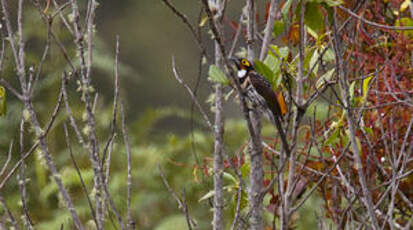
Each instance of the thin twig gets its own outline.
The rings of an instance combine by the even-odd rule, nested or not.
[[[157,165],[157,166],[162,180],[168,191],[172,196],[175,200],[177,202],[178,206],[179,209],[183,209],[184,213],[185,212],[184,208],[185,206],[184,202],[180,199],[176,192],[172,189],[167,180],[158,162]],[[195,224],[193,220],[191,220],[189,225],[188,228],[193,228],[191,227]],[[189,219],[189,213],[185,213],[186,216],[187,214]]]
[[[88,190],[87,189],[86,184],[85,184],[79,168],[77,164],[73,154],[72,147],[70,140],[66,123],[64,123],[64,129],[66,144],[69,150],[70,156],[73,164],[80,180],[82,187],[83,190],[88,202],[89,208],[90,210],[95,223],[96,224],[97,223],[95,211],[93,207],[93,205],[90,199]]]
[[[192,35],[195,39],[200,50],[202,55],[206,57],[207,57],[206,49],[205,48],[201,40],[200,36],[197,35],[196,31],[192,25],[190,23],[186,15],[182,13],[168,0],[162,0],[167,7],[170,8],[173,13],[179,18],[180,18],[190,31]]]
[[[263,61],[266,56],[268,48],[273,36],[272,35],[274,23],[276,16],[277,6],[278,8],[279,4],[278,0],[271,0],[270,6],[269,15],[267,19],[267,23],[264,32],[264,36],[261,48],[261,50],[259,58],[260,61]]]
[[[179,75],[176,69],[174,57],[172,57],[172,69],[175,77],[178,82],[179,83],[185,88],[191,97],[192,100],[198,108],[204,119],[209,128],[213,131],[213,128],[212,123],[211,123],[209,118],[204,110],[200,104],[200,103],[189,86],[185,83]]]
[[[3,177],[4,174],[7,168],[9,163],[10,163],[12,153],[13,145],[13,140],[10,142],[9,149],[6,161],[5,162],[0,171],[0,178]]]
[[[360,16],[353,12],[349,9],[341,5],[336,6],[336,7],[342,10],[350,15],[367,24],[378,28],[392,30],[413,30],[413,26],[390,26],[377,23],[370,21]]]
[[[36,141],[36,143],[32,145],[32,146],[24,155],[14,166],[6,176],[0,184],[0,192],[4,186],[7,182],[20,166],[25,159],[29,156],[31,155],[38,146],[39,145],[39,141]],[[1,174],[0,174],[1,177],[3,175]]]
[[[132,185],[132,165],[131,152],[128,134],[127,135],[126,120],[123,105],[121,102],[120,109],[121,107],[122,128],[123,139],[124,141],[127,157],[127,206],[127,210],[126,227],[128,230],[131,226],[133,230],[134,228],[135,230],[135,224],[131,216],[131,205]]]

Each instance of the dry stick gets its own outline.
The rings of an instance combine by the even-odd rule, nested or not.
[[[67,21],[62,11],[65,7],[63,7],[59,6],[57,2],[55,1],[57,0],[52,0],[55,7],[55,8],[59,9],[53,14],[52,13],[52,17],[53,19],[58,12],[60,18],[65,26],[72,35],[74,35],[73,29],[71,28],[69,23]],[[63,5],[70,4],[72,3],[69,1]]]
[[[183,209],[186,204],[182,201],[181,200],[177,194],[170,186],[158,162],[157,165],[161,178],[168,191],[173,197],[177,203],[178,204],[178,208],[183,210],[186,217],[187,215],[190,220],[188,227],[190,229],[192,229],[193,225],[196,229],[196,225],[194,222],[190,217],[187,209]]]
[[[231,58],[235,50],[236,46],[237,43],[241,34],[242,30],[242,21],[244,16],[243,12],[240,16],[237,30],[235,35],[229,52],[228,53],[228,58]]]
[[[341,43],[338,36],[336,24],[336,12],[334,11],[332,23],[334,40],[334,47],[336,59],[336,68],[338,73],[339,79],[339,85],[341,89],[341,92],[347,114],[347,118],[349,126],[350,138],[350,142],[354,153],[353,155],[355,160],[356,166],[357,171],[359,175],[359,179],[366,202],[365,204],[372,222],[373,229],[380,229],[374,211],[374,207],[372,199],[371,194],[367,185],[365,174],[364,174],[362,162],[360,156],[361,155],[358,147],[355,134],[356,130],[352,115],[352,110],[348,109],[350,104],[350,98],[348,92],[349,88],[348,83],[346,79],[344,66],[341,48]]]
[[[60,174],[59,174],[54,162],[51,157],[50,153],[47,146],[46,137],[43,133],[32,103],[30,99],[24,102],[26,108],[30,115],[31,122],[37,135],[39,139],[39,144],[47,164],[57,185],[60,192],[61,193],[66,205],[70,212],[72,216],[74,222],[77,229],[83,230],[83,225],[82,225],[71,199],[67,191],[64,187]]]
[[[121,109],[122,129],[123,138],[126,150],[127,158],[127,210],[126,227],[128,230],[131,226],[133,230],[134,228],[135,230],[135,224],[131,217],[131,204],[132,176],[132,165],[131,152],[129,140],[127,132],[126,123],[125,113],[123,108],[123,104],[121,103],[120,107]]]
[[[251,116],[252,130],[256,136],[256,140],[251,142],[249,151],[250,157],[251,166],[250,177],[250,186],[248,192],[248,197],[251,214],[249,219],[250,223],[250,230],[260,230],[263,228],[262,211],[263,213],[262,205],[262,201],[260,195],[261,190],[263,182],[264,175],[262,157],[261,125],[260,116],[259,112],[255,109],[251,113],[250,118]],[[255,25],[256,2],[253,0],[247,0],[247,43],[248,59],[253,60],[255,57],[255,41],[256,43],[255,34]]]
[[[20,81],[21,82],[25,83],[24,74],[24,65],[23,67],[23,71],[21,65],[16,43],[14,38],[15,38],[15,36],[13,30],[11,26],[10,19],[7,9],[7,5],[5,0],[1,0],[2,9],[3,13],[3,17],[5,22],[8,34],[9,39],[8,40],[11,46],[14,59],[18,73],[18,77]],[[22,85],[21,85],[23,92],[24,90],[25,84],[24,84]]]
[[[298,130],[300,126],[301,117],[304,112],[300,109],[304,101],[303,97],[304,83],[304,68],[305,46],[306,41],[305,36],[305,29],[304,20],[305,8],[306,0],[301,0],[301,6],[299,22],[299,46],[298,50],[299,54],[298,71],[298,75],[296,79],[297,86],[296,93],[296,98],[297,108],[294,114],[295,114],[293,123],[292,138],[293,143],[292,146],[291,154],[289,157],[289,163],[287,185],[282,204],[282,208],[281,229],[289,229],[291,202],[292,196],[294,191],[293,186],[295,178],[296,166],[296,160],[297,146]]]
[[[9,149],[6,161],[5,162],[0,171],[0,178],[3,177],[4,174],[7,168],[9,163],[10,163],[12,151],[13,145],[13,140],[10,142]]]
[[[111,132],[104,148],[102,158],[102,168],[103,168],[106,156],[106,153],[110,143],[113,142],[114,137],[115,135],[116,127],[117,111],[117,107],[119,95],[119,37],[117,34],[116,39],[115,57],[114,70],[114,94],[112,116],[111,128]]]
[[[189,230],[192,230],[190,216],[189,218],[188,211],[188,210],[186,202],[186,194],[185,189],[184,187],[182,194],[183,209],[185,214],[185,217]]]
[[[272,35],[274,23],[276,16],[276,11],[279,4],[278,0],[271,0],[270,6],[269,15],[267,19],[267,23],[265,28],[263,41],[259,58],[260,61],[263,61],[266,56],[268,48],[269,45],[272,39]]]
[[[34,91],[35,86],[40,76],[42,69],[44,61],[45,62],[48,52],[49,54],[49,49],[51,41],[51,30],[50,32],[51,26],[51,21],[45,21],[45,23],[47,27],[47,35],[46,42],[42,56],[38,65],[37,72],[33,80],[29,81],[29,85],[28,89],[29,91],[29,95],[32,96]],[[40,12],[40,7],[38,7],[38,8]]]
[[[214,147],[213,170],[214,174],[213,178],[214,184],[214,192],[215,192],[213,200],[213,220],[212,222],[213,230],[224,230],[224,214],[223,209],[224,209],[223,186],[224,156],[223,158],[224,150],[224,124],[225,120],[223,112],[224,112],[223,103],[223,86],[218,83],[215,86],[215,111],[214,134],[215,137],[214,142]],[[219,36],[223,38],[223,27],[222,22],[224,7],[223,2],[220,0],[216,1],[217,12],[217,16],[219,16],[215,18],[215,23]],[[218,68],[223,69],[223,60],[225,57],[220,53],[219,49],[219,45],[215,40],[215,63]]]
[[[86,196],[91,213],[94,220],[95,224],[97,224],[96,216],[94,208],[89,196],[89,193],[85,184],[79,168],[76,162],[73,154],[72,147],[70,140],[66,123],[64,123],[64,129],[66,144],[69,150],[70,156],[73,164],[80,180],[84,193]]]
[[[23,33],[22,27],[23,23],[22,24],[23,4],[23,0],[19,0],[18,5],[17,19],[18,39],[19,37],[18,42],[19,49],[18,53],[19,57],[18,56],[19,61],[18,72],[20,77],[19,79],[21,83],[23,94],[25,94],[26,89],[27,91],[27,86],[25,76],[25,54],[24,50]],[[11,41],[12,39],[14,37],[11,37]]]
[[[235,214],[233,222],[231,228],[231,230],[234,230],[238,221],[240,217],[241,205],[241,200],[243,185],[242,176],[240,170],[236,170],[239,182],[237,193],[237,200]],[[241,159],[238,153],[237,154],[237,160],[238,158],[237,166],[239,167],[241,164]],[[236,169],[235,166],[234,169]],[[228,161],[231,162],[233,161]]]
[[[2,196],[0,196],[0,203],[4,208],[6,213],[9,218],[11,223],[14,228],[14,229],[19,230],[20,230],[20,227],[19,227],[17,222],[7,205]]]
[[[19,185],[21,197],[22,205],[24,213],[24,226],[26,226],[26,229],[30,230],[32,228],[33,224],[33,223],[30,217],[27,207],[27,203],[26,194],[27,194],[26,187],[26,181],[25,164],[23,160],[20,170],[20,176]],[[21,159],[24,155],[24,124],[25,122],[23,116],[21,119],[20,125],[19,136],[20,151]]]
[[[92,154],[90,150],[87,146],[87,144],[81,133],[79,128],[74,117],[69,104],[69,100],[66,89],[67,80],[66,73],[64,73],[62,79],[63,77],[62,85],[63,99],[65,103],[66,112],[69,118],[71,126],[72,126],[73,130],[74,130],[79,143],[81,144],[83,148],[89,155],[90,158]]]
[[[72,4],[72,10],[74,18],[73,20],[74,28],[75,42],[80,55],[80,72],[82,88],[82,95],[85,105],[87,125],[90,129],[90,134],[87,139],[88,140],[89,150],[91,153],[90,159],[92,163],[94,174],[93,181],[94,179],[94,188],[96,192],[95,201],[96,208],[97,228],[98,230],[103,229],[105,216],[104,214],[103,205],[104,199],[102,199],[102,193],[106,192],[103,180],[103,172],[101,167],[101,163],[99,155],[99,145],[96,133],[96,129],[94,115],[92,109],[92,101],[89,89],[91,86],[91,80],[90,76],[92,63],[92,52],[93,24],[93,20],[95,9],[95,4],[94,0],[90,0],[92,5],[90,10],[91,18],[87,24],[87,51],[85,51],[84,36],[80,24],[80,18],[79,9],[77,4],[77,0],[71,0]],[[87,62],[85,56],[87,56]]]
[[[51,36],[58,46],[62,53],[62,54],[67,62],[70,66],[73,72],[75,69],[74,65],[71,60],[66,49],[63,44],[62,44],[58,38],[53,32],[51,27],[53,20],[54,17],[51,17],[45,14],[42,9],[38,0],[32,0],[32,1],[34,5],[38,10],[38,11],[42,18],[45,24],[47,24],[47,30],[48,36]],[[44,58],[46,57],[45,54],[42,58],[42,61],[44,56]],[[40,70],[37,72],[40,73]]]
[[[75,225],[77,229],[82,230],[84,229],[83,226],[75,209],[72,201],[69,195],[67,190],[65,189],[62,181],[61,176],[58,171],[48,149],[45,135],[42,133],[38,119],[33,107],[31,100],[29,101],[25,101],[25,107],[28,111],[30,115],[31,122],[37,134],[39,139],[39,144],[45,159],[53,178],[54,179],[63,198],[67,207],[69,210],[73,219]]]
[[[23,100],[24,99],[23,95],[22,95],[9,83],[5,80],[2,78],[0,78],[0,84],[10,91],[14,96],[20,100]]]
[[[201,40],[201,37],[197,35],[196,31],[192,25],[190,24],[188,19],[186,15],[182,13],[168,0],[162,0],[166,6],[170,8],[173,13],[179,18],[180,18],[190,31],[192,35],[195,39],[200,50],[202,55],[206,57],[207,57],[206,49],[205,48]]]
[[[189,86],[185,83],[179,75],[176,69],[174,57],[172,57],[172,68],[174,76],[178,82],[179,83],[185,88],[191,97],[192,100],[198,108],[204,119],[209,128],[213,131],[214,129],[210,120],[205,111],[202,107],[200,103]]]
[[[30,156],[30,154],[34,152],[34,150],[38,147],[39,143],[39,141],[36,141],[36,143],[32,145],[32,146],[24,155],[15,165],[6,176],[0,184],[0,192],[2,189],[11,177],[16,171],[20,166],[25,159],[29,156]],[[0,177],[2,177],[5,172],[4,170],[4,173],[2,168],[2,174],[1,172]]]
[[[390,26],[377,23],[370,21],[362,17],[351,11],[351,10],[340,5],[336,6],[336,7],[342,10],[348,14],[369,25],[383,29],[394,30],[413,30],[413,26]]]

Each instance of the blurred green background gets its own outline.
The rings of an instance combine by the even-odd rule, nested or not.
[[[121,98],[126,106],[129,136],[131,140],[133,159],[132,215],[138,229],[186,229],[186,222],[176,203],[163,185],[156,167],[158,163],[163,169],[172,187],[180,194],[185,190],[190,213],[197,221],[201,229],[209,229],[212,217],[210,201],[197,201],[212,188],[212,176],[204,173],[210,167],[213,148],[213,136],[207,131],[197,110],[191,115],[191,100],[172,75],[171,60],[174,55],[178,70],[190,87],[196,84],[199,68],[199,51],[189,31],[160,0],[102,0],[97,10],[93,82],[99,94],[97,113],[98,135],[102,146],[110,131],[113,90],[113,65],[116,34],[120,36],[121,83]],[[26,169],[29,213],[38,229],[58,229],[62,223],[69,229],[71,225],[69,214],[62,206],[61,199],[54,181],[50,179],[41,154],[37,152],[26,161]],[[69,190],[80,216],[85,223],[91,223],[91,217],[85,196],[81,189],[80,181],[75,172],[64,140],[63,123],[67,118],[64,111],[57,118],[54,130],[48,136],[49,146],[66,186]],[[47,121],[56,102],[62,71],[68,69],[56,45],[52,44],[35,95],[35,106],[43,125]],[[46,38],[46,31],[36,10],[27,0],[24,12],[24,36],[26,44],[26,64],[37,67]],[[110,190],[118,208],[125,217],[126,210],[126,156],[120,132],[114,146],[111,167]],[[8,114],[0,119],[0,165],[4,162],[10,141],[14,139],[16,145],[18,138],[18,125],[21,117],[22,105],[9,93],[7,98]],[[248,139],[244,123],[240,118],[238,105],[227,101],[225,111],[229,119],[226,125],[227,152],[231,158]],[[1,193],[17,218],[23,215],[16,175]],[[73,137],[74,153],[90,193],[93,175],[88,158]],[[173,2],[178,9],[182,10],[195,25],[199,15],[200,6],[199,1],[177,0]],[[67,47],[71,56],[75,58],[75,48],[69,34],[57,19],[52,28]],[[83,110],[76,84],[72,83],[69,87],[73,110],[80,124]],[[232,0],[229,6],[226,30],[229,41],[233,32],[228,25],[228,21],[236,21],[244,2]],[[199,98],[203,103],[212,91],[212,87],[206,76],[208,64],[203,67],[199,88]],[[9,58],[5,63],[2,76],[16,86],[15,69]],[[315,226],[314,209],[309,205],[303,209],[309,211],[309,215],[304,214],[298,226]],[[226,191],[227,219],[231,220],[234,191]],[[30,128],[26,127],[25,150],[34,142]],[[213,44],[204,31],[204,39],[211,56],[213,49]],[[17,1],[8,0],[9,10],[14,17]],[[273,127],[265,126],[264,135],[271,137],[274,132]],[[19,159],[19,152],[15,146],[13,153],[13,164]],[[262,13],[266,4],[259,4],[259,9]],[[210,112],[210,104],[204,103],[204,108]],[[306,203],[320,205],[316,199]],[[108,220],[107,229],[115,228]],[[4,209],[0,209],[0,214],[4,215]],[[269,222],[272,214],[267,213]],[[225,181],[229,186],[232,181]],[[112,213],[107,215],[114,218]]]

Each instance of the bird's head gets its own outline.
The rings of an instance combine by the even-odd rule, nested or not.
[[[253,63],[248,60],[249,59],[243,58],[232,58],[231,60],[233,61],[237,69],[237,75],[239,78],[243,78],[247,76],[248,72],[249,72],[254,69]]]

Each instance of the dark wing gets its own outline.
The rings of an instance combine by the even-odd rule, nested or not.
[[[285,112],[285,110],[282,110],[279,103],[277,94],[272,90],[272,87],[268,80],[266,79],[262,76],[255,72],[250,72],[249,77],[250,75],[250,81],[251,83],[259,94],[264,98],[268,106],[274,115],[274,117],[278,117],[280,120],[284,120],[282,116]],[[282,98],[281,103],[282,103],[286,104]]]

